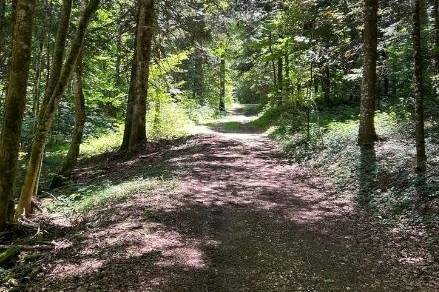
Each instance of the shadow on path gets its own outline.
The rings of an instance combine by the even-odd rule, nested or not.
[[[369,221],[355,206],[353,195],[338,194],[328,182],[300,165],[290,165],[282,159],[279,149],[265,135],[252,132],[241,134],[242,127],[233,133],[224,131],[220,121],[210,133],[197,135],[157,156],[157,163],[162,163],[177,176],[178,183],[174,189],[136,190],[129,197],[101,206],[73,227],[54,253],[45,257],[43,270],[32,285],[28,287],[30,291],[149,291],[434,291],[434,287],[423,279],[403,279],[394,274],[385,257],[380,246],[372,237]],[[254,117],[234,115],[225,119],[248,122]]]

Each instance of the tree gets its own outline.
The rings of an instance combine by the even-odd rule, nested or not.
[[[282,105],[283,99],[283,93],[284,95],[283,88],[284,81],[283,72],[284,68],[283,67],[283,59],[284,58],[280,57],[278,59],[278,67],[277,65],[278,73],[277,75],[278,79],[277,85],[278,95],[278,105]]]
[[[154,0],[138,0],[137,22],[135,40],[135,49],[132,68],[130,86],[127,105],[127,113],[125,123],[124,137],[121,150],[133,153],[143,147],[146,141],[146,124],[145,120],[146,112],[146,98],[148,91],[149,68],[150,64],[151,56],[153,32],[154,18]]]
[[[38,123],[35,135],[33,141],[23,186],[21,191],[20,200],[15,213],[16,220],[23,215],[27,216],[32,213],[31,203],[38,184],[45,146],[51,129],[55,113],[59,102],[65,91],[68,82],[76,65],[76,63],[81,51],[87,27],[92,17],[99,6],[100,0],[89,0],[88,4],[82,12],[75,37],[72,43],[69,55],[65,61],[58,79],[53,88],[53,92],[48,99],[44,101],[38,119]]]
[[[378,139],[378,137],[375,130],[374,119],[376,103],[377,89],[377,75],[376,71],[377,63],[377,26],[378,0],[364,0],[364,13],[363,58],[363,75],[360,118],[360,122],[358,142],[360,146],[371,145]]]
[[[82,51],[78,58],[74,73],[73,86],[73,90],[75,110],[75,122],[70,145],[67,155],[61,168],[57,175],[52,180],[51,188],[55,188],[61,186],[65,180],[70,177],[73,170],[77,163],[80,151],[80,146],[82,142],[84,128],[86,120],[86,115],[85,100],[83,90],[83,55]]]
[[[6,4],[5,0],[0,0],[0,66],[4,65],[3,64],[3,56],[2,54],[4,50],[5,44],[5,34],[4,32],[6,27],[6,23],[5,19],[6,15]]]
[[[425,138],[424,105],[424,95],[423,64],[422,41],[422,28],[421,13],[422,5],[421,0],[414,0],[413,11],[413,38],[414,60],[414,76],[415,98],[415,104],[416,136],[416,167],[417,171],[422,173],[426,171],[426,159]]]
[[[433,7],[434,27],[434,51],[435,69],[435,73],[439,75],[439,0],[434,0]]]
[[[33,17],[35,6],[35,0],[18,0],[17,7],[12,48],[12,56],[10,68],[8,87],[5,104],[5,112],[2,130],[0,137],[0,231],[5,229],[11,214],[11,210],[13,206],[13,196],[15,185],[15,181],[20,143],[20,136],[27,92],[27,85],[31,55],[31,45],[32,37]]]
[[[226,111],[225,101],[226,93],[226,61],[224,57],[223,56],[220,60],[220,94],[219,111],[223,113],[227,112]]]

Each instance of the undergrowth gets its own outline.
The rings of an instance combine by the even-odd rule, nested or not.
[[[102,182],[102,184],[94,185],[71,186],[63,189],[63,194],[56,197],[56,200],[53,200],[46,206],[51,213],[56,212],[64,214],[70,217],[81,216],[94,210],[95,208],[114,203],[114,202],[128,197],[134,194],[146,194],[160,188],[172,189],[175,181],[162,178],[137,178],[119,183],[114,183],[110,181]]]
[[[396,109],[377,112],[375,122],[380,141],[371,151],[362,151],[357,145],[357,137],[359,122],[359,107],[344,105],[329,109],[309,111],[309,125],[307,112],[267,106],[262,109],[258,118],[252,125],[266,130],[272,138],[280,143],[291,161],[306,164],[331,180],[340,193],[350,194],[357,205],[368,210],[384,222],[394,224],[402,218],[430,223],[439,223],[437,214],[439,195],[439,161],[438,131],[437,125],[432,121],[427,121],[428,172],[422,176],[417,175],[414,169],[415,153],[415,146],[413,132],[413,124],[408,113]]]

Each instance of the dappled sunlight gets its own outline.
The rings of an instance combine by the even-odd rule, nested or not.
[[[53,277],[57,279],[64,279],[70,277],[81,276],[92,273],[96,272],[103,265],[104,261],[95,259],[87,259],[76,264],[67,263],[63,261],[59,261],[59,263],[54,267],[52,272],[49,276]]]
[[[191,145],[187,145],[187,151],[183,155],[170,159],[171,163],[179,167],[184,174],[179,191],[190,201],[208,206],[214,205],[221,206],[229,204],[243,205],[252,208],[277,212],[297,224],[316,223],[331,217],[340,217],[353,210],[353,203],[352,198],[348,197],[341,198],[333,193],[328,183],[321,178],[309,176],[304,170],[296,165],[290,165],[281,159],[273,160],[272,156],[276,156],[278,149],[263,136],[259,135],[259,140],[248,139],[243,141],[229,138],[228,134],[216,134],[218,135],[198,136],[196,142],[197,148],[194,154],[191,150]],[[177,151],[185,151],[180,145]]]
[[[43,268],[51,271],[47,280],[56,285],[56,280],[64,280],[63,285],[77,285],[81,283],[89,283],[91,278],[95,282],[104,274],[118,268],[120,262],[129,262],[134,259],[148,257],[149,261],[144,262],[145,275],[160,271],[164,268],[173,269],[178,268],[185,269],[202,269],[206,267],[205,256],[203,250],[204,246],[213,247],[219,243],[206,237],[194,238],[181,233],[166,224],[149,218],[148,210],[165,213],[174,210],[174,206],[152,203],[158,200],[158,195],[149,197],[141,193],[132,193],[132,200],[119,202],[110,208],[101,209],[101,213],[88,215],[81,224],[82,228],[75,233],[69,242],[66,242],[56,250],[56,258],[62,258]],[[132,268],[139,269],[136,263]],[[126,265],[124,269],[130,269]],[[157,284],[164,280],[160,279]],[[163,193],[162,197],[167,197]]]
[[[381,244],[373,237],[361,238],[356,229],[371,227],[362,221],[362,214],[357,205],[357,196],[351,192],[338,192],[329,179],[320,176],[302,165],[289,163],[282,155],[280,149],[263,134],[252,133],[252,129],[243,127],[235,131],[220,131],[222,126],[210,128],[208,133],[198,134],[173,145],[143,153],[127,161],[109,158],[78,170],[77,177],[83,183],[108,184],[90,195],[100,198],[92,200],[93,206],[72,229],[70,237],[58,242],[54,254],[43,266],[48,275],[45,285],[66,290],[81,287],[85,290],[96,290],[90,283],[102,290],[111,287],[120,291],[200,291],[200,287],[226,287],[245,288],[253,292],[262,287],[298,289],[306,284],[310,287],[327,287],[327,282],[340,288],[347,283],[353,287],[369,287],[368,283],[374,282],[378,290],[392,279],[390,270],[383,270],[383,257],[399,265],[425,267],[433,258],[427,251],[402,249],[400,254],[389,259],[386,247],[379,249],[371,246]],[[246,121],[252,118],[243,114],[239,119]],[[113,283],[105,281],[110,276]]]

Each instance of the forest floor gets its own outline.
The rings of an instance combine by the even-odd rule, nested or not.
[[[84,163],[75,175],[76,183],[84,185],[113,185],[106,197],[92,203],[92,207],[72,221],[58,215],[45,216],[45,222],[56,248],[51,252],[38,255],[24,261],[21,267],[25,285],[17,290],[34,291],[439,291],[439,265],[428,245],[417,241],[417,233],[407,239],[401,240],[356,204],[355,194],[340,193],[328,180],[302,165],[288,162],[277,145],[262,132],[250,126],[255,118],[254,106],[238,107],[229,115],[214,123],[198,127],[192,136],[127,161],[108,155]]]

